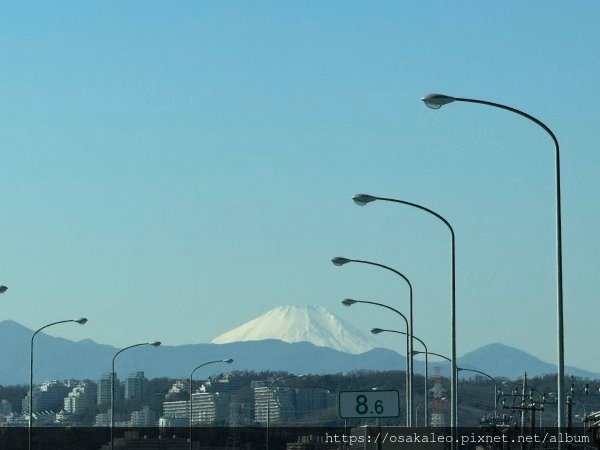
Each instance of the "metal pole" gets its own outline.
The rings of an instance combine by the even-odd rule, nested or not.
[[[407,324],[406,343],[406,372],[405,370],[406,381],[405,379],[407,395],[406,404],[406,415],[407,413],[406,422],[406,426],[408,427],[412,425],[411,418],[411,410],[410,387],[410,373],[409,375],[410,367],[410,362],[409,347],[410,349],[409,340],[410,342],[409,335],[408,326]]]
[[[417,340],[424,348],[425,352],[418,352],[413,350],[411,353],[411,358],[416,354],[425,353],[425,369],[424,392],[424,409],[425,419],[424,423],[426,428],[428,425],[428,360],[428,349],[424,341],[419,338],[413,334],[411,334],[411,340]],[[381,332],[389,332],[401,334],[408,336],[408,334],[404,332],[396,330],[373,328],[370,333],[377,334]],[[415,423],[417,416],[415,410]]]
[[[466,98],[458,98],[446,97],[452,101],[459,101],[486,105],[506,110],[517,114],[530,120],[535,123],[547,132],[550,136],[555,146],[555,177],[556,229],[557,287],[557,341],[558,353],[557,364],[558,368],[557,391],[558,396],[557,401],[557,422],[559,430],[564,426],[564,413],[565,401],[564,378],[564,326],[563,303],[563,279],[562,246],[562,224],[561,201],[561,185],[560,152],[558,140],[550,128],[536,117],[515,108],[493,102],[482,100]],[[559,442],[559,448],[563,448],[563,444]]]
[[[192,384],[193,378],[192,380],[193,371],[190,375],[189,382],[189,421],[188,419],[189,425],[189,449],[192,450],[192,420],[193,410],[192,406],[193,400],[193,391]]]
[[[359,303],[370,304],[382,307],[393,311],[399,315],[404,319],[406,327],[406,333],[401,334],[406,334],[408,342],[408,336],[410,332],[409,324],[408,320],[405,315],[396,309],[384,304],[376,302],[359,300],[350,299],[346,299],[341,302],[346,306],[350,306],[355,303]],[[409,397],[409,386],[407,381],[406,387],[406,397],[407,399],[406,404],[407,408],[406,427],[410,426],[409,417],[408,401]],[[410,358],[407,353],[407,365]],[[406,372],[408,382],[408,372],[408,366]],[[407,350],[409,345],[407,344]]]
[[[28,449],[31,450],[32,446],[32,427],[33,405],[33,360],[34,338],[36,333],[35,332],[31,339],[30,354],[30,385],[29,408],[29,416],[28,425],[29,423],[28,432]]]
[[[233,359],[229,358],[229,359],[209,361],[199,365],[192,370],[190,374],[189,381],[189,421],[188,419],[189,425],[189,450],[192,450],[192,427],[193,405],[193,391],[192,386],[194,373],[199,369],[207,365],[221,362],[228,363],[232,363]]]
[[[414,381],[414,363],[412,355],[413,353],[413,345],[412,336],[414,335],[413,326],[413,288],[409,279],[402,273],[388,266],[379,263],[363,260],[343,258],[334,258],[333,262],[337,265],[341,265],[337,260],[343,259],[346,262],[353,262],[365,264],[382,268],[394,273],[403,279],[407,284],[409,288],[409,300],[408,337],[409,344],[407,355],[410,355],[407,361],[407,366],[406,368],[408,376],[407,380],[408,392],[407,402],[408,420],[409,426],[412,426],[413,422],[412,418],[414,391],[413,387]]]
[[[155,342],[151,342],[135,344],[124,348],[120,350],[114,355],[112,359],[111,374],[111,409],[110,421],[111,439],[111,450],[114,450],[114,422],[115,390],[115,361],[117,356],[121,353],[129,349],[137,347],[142,346],[150,345],[156,347],[161,345],[161,343],[157,341]]]
[[[417,351],[413,352],[416,354],[425,353],[426,361],[426,369],[427,369],[428,361],[428,355],[434,355],[446,360],[451,363],[451,359],[441,354],[428,351],[426,346],[425,348],[425,352],[421,352]],[[460,368],[460,369],[457,366],[457,370],[456,373],[458,373],[458,370],[470,370],[471,369],[464,369]],[[427,406],[428,394],[427,389],[426,391],[426,404]],[[415,337],[420,342],[425,346],[425,344],[419,339]],[[427,427],[428,423],[426,420],[426,425]]]
[[[32,446],[32,437],[33,415],[33,371],[34,349],[34,340],[37,334],[43,330],[49,327],[60,324],[65,323],[72,322],[76,322],[80,324],[85,324],[87,321],[87,319],[81,319],[73,320],[75,319],[59,321],[48,324],[40,328],[34,332],[31,338],[30,349],[30,389],[29,404],[28,437],[28,449],[31,450]]]
[[[268,387],[267,396],[267,414],[266,435],[266,450],[270,449],[269,448],[269,437],[270,417],[270,410],[271,392],[271,388],[272,384]]]
[[[497,409],[498,389],[498,385],[496,380],[490,375],[484,372],[478,370],[472,369],[463,368],[459,368],[459,371],[468,371],[480,374],[488,378],[493,382],[494,386],[494,405],[495,417],[497,417]]]
[[[452,436],[454,439],[454,430],[458,425],[457,414],[458,410],[457,399],[457,390],[458,386],[457,381],[456,340],[456,292],[455,288],[456,260],[455,235],[453,228],[450,224],[443,216],[428,208],[418,204],[402,200],[396,199],[361,194],[353,196],[353,200],[360,206],[375,200],[380,200],[403,204],[417,208],[434,216],[443,222],[447,227],[451,234],[451,367],[451,397],[452,405],[451,410]]]
[[[276,379],[270,383],[268,387],[267,406],[267,416],[266,439],[266,450],[270,449],[269,448],[269,439],[270,417],[270,410],[271,390],[274,385],[280,381],[291,378],[298,378],[304,375],[297,376],[299,375],[287,375],[289,376],[284,376]]]
[[[116,355],[114,355],[112,361],[110,377],[111,379],[111,412],[110,416],[111,442],[111,450],[114,449],[114,418],[115,388],[115,361]]]
[[[566,425],[567,433],[571,433],[572,421],[572,398],[571,396],[567,396],[566,403],[566,415],[567,421]]]
[[[424,395],[424,406],[425,420],[424,422],[426,429],[429,425],[429,414],[428,381],[428,352],[426,348],[425,355],[425,377],[424,384],[425,388]]]

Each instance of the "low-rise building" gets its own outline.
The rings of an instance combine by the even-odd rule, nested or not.
[[[157,416],[155,412],[151,410],[149,406],[143,406],[142,410],[134,411],[131,414],[130,427],[152,427],[156,426],[157,422]]]

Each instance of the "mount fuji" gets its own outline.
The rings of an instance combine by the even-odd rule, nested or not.
[[[289,343],[304,342],[309,342],[319,347],[326,347],[347,353],[358,354],[366,352],[380,346],[369,336],[355,327],[339,318],[322,306],[280,306],[272,309],[252,320],[216,337],[210,343],[219,344],[275,339]]]

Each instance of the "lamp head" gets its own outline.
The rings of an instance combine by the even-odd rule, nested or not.
[[[1,294],[7,291],[8,288],[6,286],[2,285],[1,287],[0,285],[0,294]]]
[[[367,194],[357,194],[352,197],[352,199],[357,205],[362,206],[374,201],[378,198]]]
[[[345,299],[340,302],[345,306],[350,306],[356,303],[357,303],[357,301],[352,299]]]
[[[342,266],[352,261],[351,260],[343,257],[334,257],[331,261],[334,265],[338,266]]]
[[[152,346],[154,347],[158,347],[161,346],[161,342],[159,341],[155,341],[148,344]]]
[[[83,324],[87,323],[88,319],[86,318],[80,318],[76,320],[73,321],[81,325],[85,325]]]
[[[425,103],[425,105],[432,109],[438,109],[447,104],[455,101],[455,98],[448,96],[440,94],[433,93],[425,96],[420,99]]]
[[[383,329],[377,328],[373,328],[369,331],[373,334],[378,334],[384,331]]]
[[[230,358],[226,359],[225,358],[222,362],[230,364],[233,363],[234,360]]]

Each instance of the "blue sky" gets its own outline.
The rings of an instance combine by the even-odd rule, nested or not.
[[[342,309],[338,301],[346,296],[385,302],[407,310],[406,286],[387,273],[363,266],[334,268],[328,260],[337,255],[376,261],[395,267],[412,279],[415,291],[415,332],[436,352],[449,353],[449,236],[443,226],[420,212],[385,203],[358,209],[349,198],[359,192],[406,199],[435,208],[454,225],[457,237],[458,354],[491,342],[513,345],[554,363],[556,348],[553,146],[546,133],[515,114],[474,105],[454,104],[437,111],[426,109],[418,99],[429,91],[509,103],[540,118],[556,132],[562,148],[566,363],[600,372],[600,361],[592,357],[598,317],[597,273],[600,267],[599,156],[597,81],[600,49],[596,20],[600,7],[596,2],[369,2],[67,2],[3,2],[0,18],[0,108],[1,162],[0,281],[11,288],[2,298],[2,316],[35,328],[48,322],[86,315],[91,321],[84,327],[56,327],[51,334],[121,346],[158,338],[166,344],[204,342],[280,304],[322,305],[361,328],[400,326],[394,318],[372,308]]]

